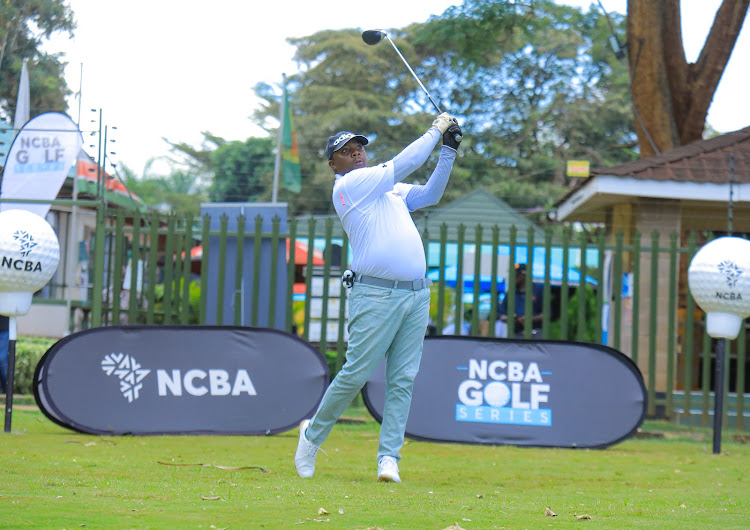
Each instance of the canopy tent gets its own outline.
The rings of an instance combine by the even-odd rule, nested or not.
[[[78,194],[96,195],[98,181],[102,179],[101,170],[97,164],[85,151],[81,150],[78,156],[77,162],[74,168],[68,176],[69,178],[73,177],[77,178]],[[125,185],[117,178],[110,174],[105,172],[103,176],[104,188],[106,192],[106,197],[109,203],[126,208],[135,209],[142,211],[147,209],[142,199],[135,194],[129,191]]]

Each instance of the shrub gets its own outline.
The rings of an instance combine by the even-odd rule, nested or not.
[[[39,337],[18,337],[16,342],[15,357],[14,388],[14,393],[19,394],[33,394],[34,373],[39,361],[44,354],[58,339]]]

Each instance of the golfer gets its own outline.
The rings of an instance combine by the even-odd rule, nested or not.
[[[447,184],[460,141],[461,132],[456,120],[445,112],[436,118],[428,131],[388,162],[368,167],[365,148],[369,140],[364,136],[347,132],[339,132],[328,139],[326,154],[335,176],[332,196],[335,208],[352,245],[354,278],[349,299],[349,340],[345,364],[329,386],[313,419],[301,421],[295,460],[296,469],[301,477],[313,477],[317,452],[337,420],[370,377],[382,359],[386,358],[386,380],[385,403],[379,441],[377,474],[379,481],[400,482],[398,464],[411,402],[413,383],[418,371],[429,314],[430,280],[426,278],[426,263],[422,240],[409,212],[438,203]],[[400,182],[424,164],[442,136],[443,146],[435,169],[425,185],[406,184]]]

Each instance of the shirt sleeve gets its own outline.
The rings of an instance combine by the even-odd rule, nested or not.
[[[447,147],[443,146],[437,165],[425,185],[414,185],[409,192],[406,198],[407,207],[412,211],[437,204],[441,198],[446,187],[453,165],[456,155],[456,151]]]
[[[437,128],[431,127],[427,132],[408,146],[392,160],[394,173],[394,184],[401,181],[425,163],[441,136],[440,132]]]

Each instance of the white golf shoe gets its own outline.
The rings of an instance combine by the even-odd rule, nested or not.
[[[393,457],[387,456],[383,456],[379,462],[378,467],[378,482],[393,482],[400,483],[401,481],[397,462]]]
[[[321,447],[312,444],[307,438],[305,433],[309,424],[309,420],[303,420],[299,426],[299,441],[295,456],[295,463],[296,469],[300,477],[308,478],[313,476],[315,469],[315,462],[317,453]]]

